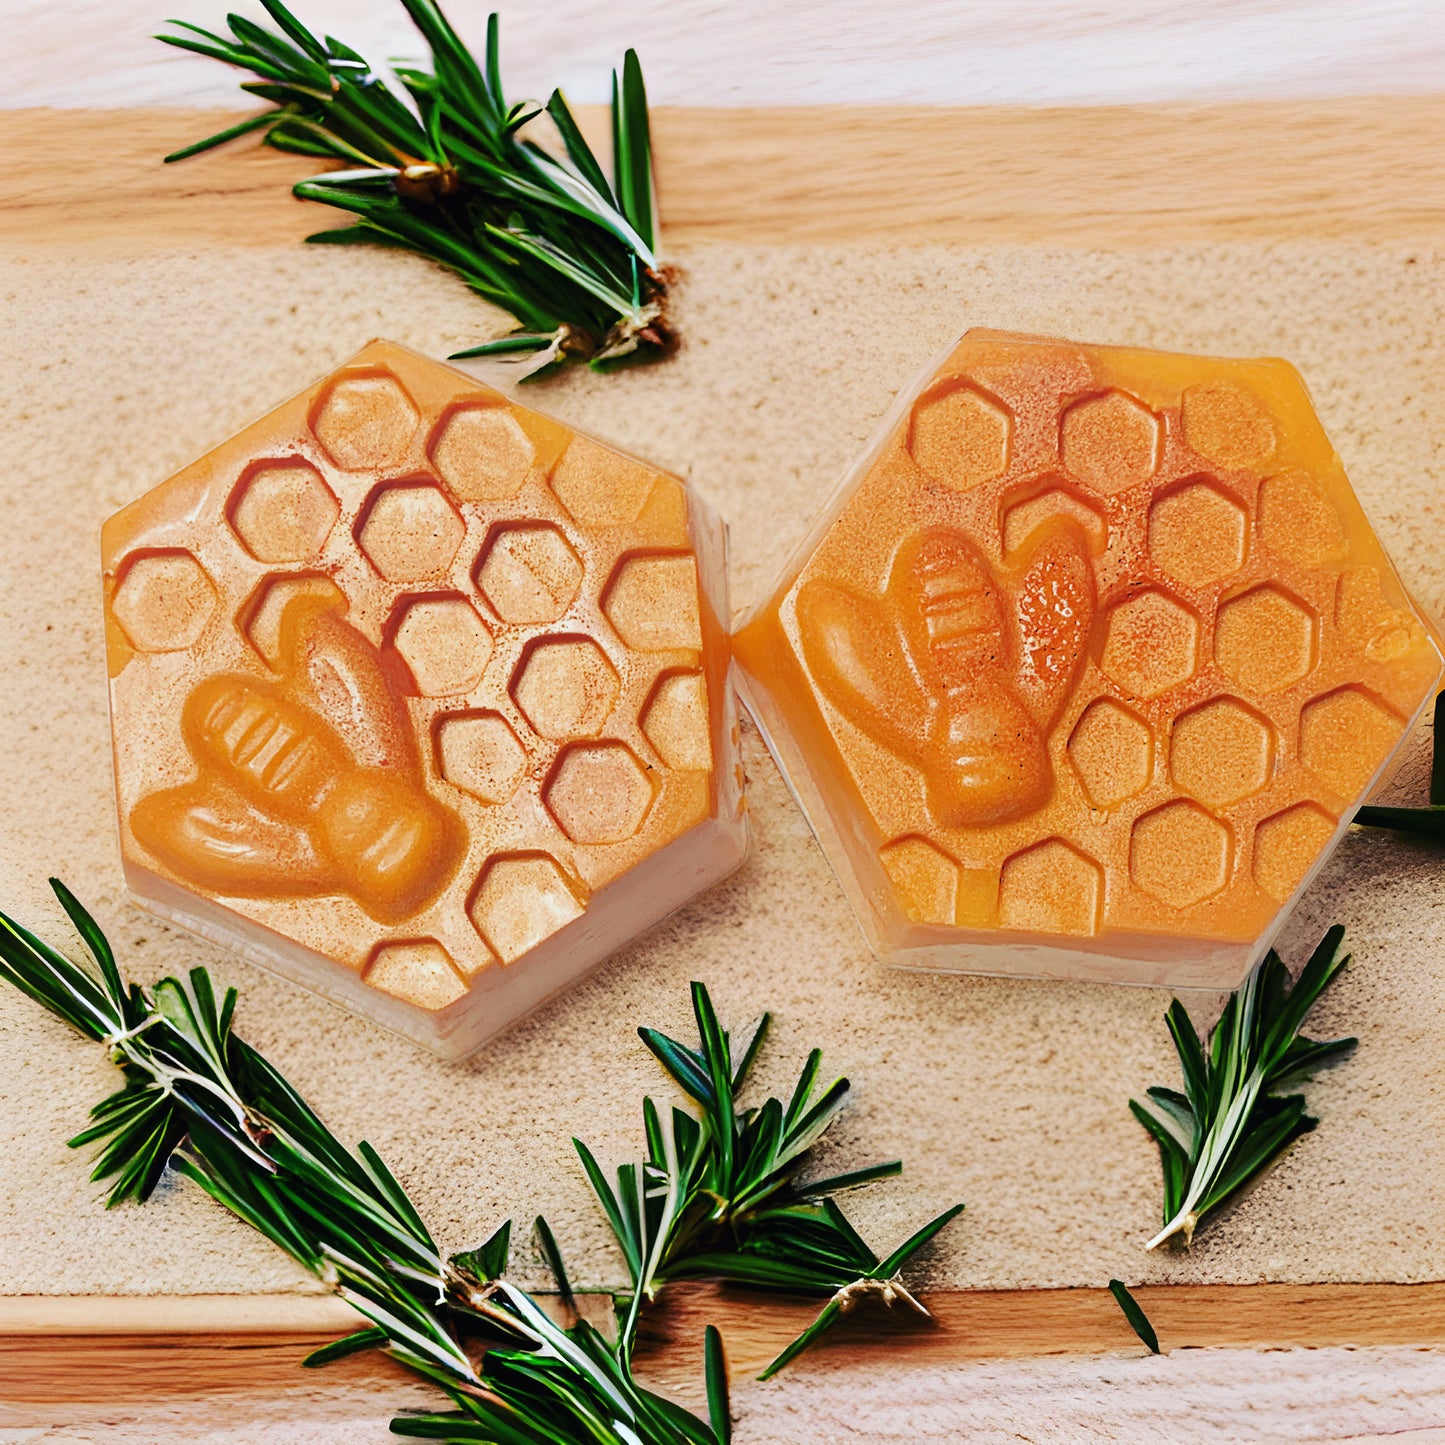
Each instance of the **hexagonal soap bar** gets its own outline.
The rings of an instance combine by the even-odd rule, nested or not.
[[[464,1054],[734,868],[746,850],[735,706],[729,685],[724,526],[677,480],[514,403],[462,373],[378,342],[315,387],[281,406],[112,517],[102,532],[108,653],[122,860],[137,901],[452,1057]]]
[[[1295,370],[1281,361],[1220,361],[973,331],[901,399],[734,645],[744,694],[839,876],[873,948],[885,961],[934,968],[1227,988],[1237,986],[1381,773],[1441,679],[1442,652],[1372,532]]]

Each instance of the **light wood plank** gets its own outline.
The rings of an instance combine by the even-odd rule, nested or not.
[[[10,1299],[0,1315],[0,1399],[32,1405],[195,1398],[238,1391],[305,1394],[316,1379],[298,1369],[306,1353],[358,1325],[355,1314],[335,1300],[298,1296],[209,1297],[128,1299],[78,1297],[61,1307],[55,1299]],[[1157,1286],[1135,1290],[1167,1350],[1204,1347],[1445,1346],[1445,1285]],[[926,1369],[977,1360],[1137,1352],[1140,1348],[1107,1290],[1069,1290],[948,1292],[929,1297],[932,1322],[867,1308],[842,1321],[817,1349],[831,1362],[864,1365],[886,1351],[892,1369]],[[638,1355],[640,1372],[659,1387],[686,1394],[697,1388],[698,1346],[705,1323],[717,1324],[724,1335],[731,1371],[738,1378],[755,1375],[806,1325],[820,1306],[816,1300],[770,1298],[710,1284],[674,1286],[644,1324]],[[395,1366],[377,1355],[347,1363],[346,1379],[396,1378]],[[588,1312],[601,1318],[605,1305],[596,1296]]]
[[[777,244],[938,242],[1115,246],[1260,239],[1438,239],[1445,215],[1445,95],[1180,106],[968,109],[936,108],[660,109],[655,118],[659,195],[668,245],[716,240]],[[281,155],[249,139],[172,167],[160,164],[162,154],[234,119],[211,110],[0,111],[0,171],[7,203],[0,210],[0,242],[9,246],[161,252],[198,247],[285,245],[338,221],[333,212],[291,198],[289,184],[316,169],[306,158]],[[595,108],[582,117],[593,134],[606,125]]]

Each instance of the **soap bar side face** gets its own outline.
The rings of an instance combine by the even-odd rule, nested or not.
[[[747,619],[734,640],[742,685],[878,952],[895,961],[949,967],[1231,986],[1272,934],[1290,901],[1386,763],[1441,676],[1441,653],[1374,536],[1296,372],[1282,361],[1234,362],[975,332],[916,386],[853,473],[772,595]]]
[[[111,517],[102,534],[107,636],[122,856],[137,896],[449,1052],[496,1030],[558,985],[735,865],[746,840],[736,776],[737,739],[727,687],[726,585],[721,524],[675,479],[521,406],[463,374],[383,342]],[[633,898],[645,863],[649,897]]]

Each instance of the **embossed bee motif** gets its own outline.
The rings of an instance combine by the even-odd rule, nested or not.
[[[377,921],[393,924],[411,916],[436,896],[457,868],[466,843],[459,818],[426,793],[419,758],[384,660],[372,643],[335,612],[302,595],[289,602],[281,619],[279,680],[274,683],[239,674],[208,677],[196,685],[184,705],[181,730],[199,774],[194,781],[147,795],[134,806],[129,823],[138,842],[178,874],[221,895],[276,898],[346,893]]]
[[[1073,520],[1054,516],[1041,523],[1026,542],[1019,562],[998,576],[966,533],[952,528],[932,527],[908,537],[897,551],[883,595],[870,597],[820,580],[805,584],[796,600],[805,661],[824,694],[864,733],[923,772],[930,811],[944,827],[982,827],[1024,816],[1047,803],[1054,785],[1047,738],[1082,664],[1096,605],[1084,534]]]

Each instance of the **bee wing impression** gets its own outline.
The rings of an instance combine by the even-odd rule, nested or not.
[[[884,598],[869,599],[843,588],[821,583],[802,588],[796,604],[806,663],[824,694],[861,730],[888,749],[905,755],[916,749],[930,722],[932,702],[904,656],[904,637]]]
[[[309,835],[247,801],[236,789],[211,778],[142,797],[130,814],[130,826],[138,842],[172,869],[222,894],[237,896],[303,896],[341,890],[341,874],[319,854]]]

